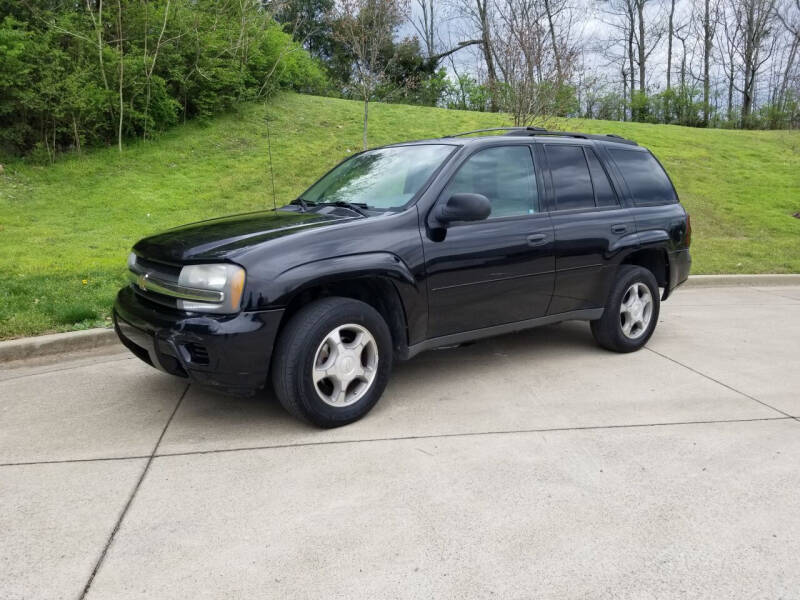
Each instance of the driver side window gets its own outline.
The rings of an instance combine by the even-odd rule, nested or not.
[[[537,189],[531,151],[527,145],[515,145],[494,147],[479,151],[468,158],[447,186],[444,196],[448,198],[455,193],[475,193],[484,195],[489,199],[491,206],[489,219],[496,218],[527,215],[536,212],[537,203]]]

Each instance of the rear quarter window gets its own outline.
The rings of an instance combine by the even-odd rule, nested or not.
[[[678,201],[675,191],[664,170],[655,158],[648,152],[636,151],[624,149],[609,148],[608,152],[621,173],[633,198],[634,204],[672,204]]]

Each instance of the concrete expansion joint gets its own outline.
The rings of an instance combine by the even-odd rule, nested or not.
[[[146,455],[119,457],[102,457],[86,459],[75,459],[32,461],[0,464],[0,468],[11,467],[113,461],[119,461],[149,459],[147,468],[152,460],[164,458],[208,455],[311,447],[424,440],[547,433],[594,431],[701,425],[751,423],[794,420],[800,422],[800,417],[786,416],[733,419],[721,419],[625,424],[596,425],[508,430],[494,430],[438,434],[399,436],[374,438],[334,440],[251,446],[191,451],[157,453]]]
[[[114,527],[111,532],[107,541],[89,577],[80,597],[81,600],[85,598],[89,591],[96,575],[100,569],[112,544],[144,480],[155,457],[159,447],[170,425],[188,391],[191,385],[187,384],[177,401],[159,436],[137,481]]]

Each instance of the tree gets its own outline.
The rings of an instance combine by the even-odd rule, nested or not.
[[[635,0],[609,0],[604,9],[604,22],[610,29],[613,34],[609,39],[603,51],[613,64],[617,62],[623,85],[623,103],[628,102],[632,106],[636,91],[634,41],[636,37],[635,31],[637,23],[636,15]],[[630,118],[635,119],[632,108]]]
[[[325,78],[316,63],[272,20],[271,8],[266,8],[261,0],[239,0],[233,3],[210,0],[81,0],[70,2],[51,0],[0,0],[0,14],[14,16],[0,21],[0,150],[32,155],[33,161],[53,160],[59,150],[114,144],[120,149],[127,138],[152,135],[186,118],[211,116],[240,102],[262,98],[281,86],[312,91],[322,86]],[[7,47],[14,55],[4,56]]]
[[[568,38],[569,22],[562,28],[558,19],[567,4],[561,0],[505,0],[498,7],[500,21],[496,27],[496,38],[494,45],[498,67],[502,75],[503,107],[512,114],[516,125],[528,125],[535,119],[544,115],[564,116],[578,110],[573,88],[566,83],[571,74],[576,54]]]
[[[353,81],[364,106],[363,133],[363,148],[367,150],[368,126],[368,110],[369,102],[378,85],[383,81],[387,68],[393,59],[384,60],[381,51],[392,44],[394,33],[408,12],[405,0],[340,0],[334,10],[336,21],[335,35],[349,50],[353,58],[352,71]]]
[[[396,102],[406,102],[411,104],[436,106],[446,89],[446,70],[438,68],[436,57],[428,57],[422,52],[418,37],[411,37],[387,46],[384,52],[384,59],[387,64],[384,81],[376,94],[379,98]]]
[[[453,5],[457,12],[464,16],[471,31],[477,39],[462,43],[461,46],[476,44],[480,46],[486,77],[486,85],[490,93],[489,111],[495,111],[499,109],[498,88],[498,77],[493,37],[494,13],[494,5],[492,0],[453,0]]]
[[[734,123],[734,92],[736,84],[736,77],[738,70],[738,51],[741,40],[741,30],[737,16],[733,8],[726,6],[720,12],[721,29],[718,35],[719,60],[725,77],[727,92],[727,105],[726,118],[729,123]]]
[[[145,109],[143,131],[143,138],[147,139],[147,130],[149,118],[150,103],[151,99],[153,74],[155,69],[159,53],[161,49],[169,17],[171,0],[167,0],[164,10],[164,15],[162,25],[152,55],[148,55],[148,31],[149,3],[145,2],[145,15],[144,19],[145,29],[143,39],[143,59],[146,82],[146,94]]]
[[[436,41],[437,7],[436,0],[415,0],[416,4],[421,12],[417,17],[411,19],[411,23],[417,33],[423,41],[426,54],[429,58],[436,54]]]
[[[674,19],[676,0],[670,0],[670,7],[668,21],[668,29],[667,38],[668,42],[667,55],[666,80],[666,89],[669,91],[671,87],[672,58],[673,50],[674,26]]]
[[[656,22],[648,26],[645,19],[645,6],[653,0],[632,0],[636,10],[636,19],[637,27],[635,30],[635,41],[637,50],[636,61],[638,66],[639,82],[639,91],[646,96],[647,85],[646,78],[646,63],[653,51],[658,47],[660,40],[663,35],[663,29],[656,18]]]
[[[742,36],[742,43],[737,50],[743,69],[743,79],[742,86],[739,90],[742,94],[741,118],[744,126],[750,126],[749,120],[753,109],[756,79],[760,69],[770,58],[775,46],[770,44],[774,34],[775,8],[776,0],[739,0],[734,10]]]
[[[800,0],[789,0],[781,6],[777,7],[776,12],[776,16],[783,26],[789,36],[789,40],[785,65],[781,79],[779,95],[779,101],[784,109],[789,99],[789,88],[792,77],[800,50]]]
[[[713,58],[713,43],[718,20],[719,19],[717,1],[707,0],[703,0],[702,14],[699,20],[699,28],[698,37],[701,42],[702,53],[703,111],[703,122],[707,127],[710,117],[710,91],[711,85],[710,72],[711,62]]]

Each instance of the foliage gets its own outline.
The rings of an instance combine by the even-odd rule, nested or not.
[[[752,128],[779,129],[800,128],[800,92],[789,90],[783,102],[772,102],[760,107],[757,111],[755,115],[751,115],[749,122]]]
[[[414,37],[405,39],[398,43],[394,43],[385,50],[385,58],[387,65],[385,83],[378,89],[376,94],[379,98],[394,102],[430,106],[437,106],[447,86],[447,74],[445,69],[437,67],[434,62],[423,56],[418,38]]]
[[[439,103],[448,86],[446,71],[440,68],[438,62],[424,55],[417,36],[396,40],[394,33],[405,17],[407,10],[407,1],[363,0],[344,2],[338,6],[331,0],[288,0],[276,16],[288,32],[324,65],[332,83],[328,91],[346,98],[364,98],[363,82],[368,82],[368,100],[435,106]],[[365,66],[366,58],[370,64]]]
[[[335,52],[333,45],[333,22],[330,17],[334,7],[334,0],[291,0],[280,5],[275,16],[276,20],[282,24],[283,30],[304,46],[312,56],[323,61],[329,60]]]
[[[333,36],[346,50],[350,59],[349,86],[344,89],[345,93],[353,97],[358,97],[366,102],[370,100],[378,87],[386,81],[388,68],[395,58],[394,41],[395,32],[403,21],[406,8],[406,0],[341,0],[335,7],[333,17]]]
[[[132,244],[141,237],[187,222],[272,207],[265,120],[269,118],[277,205],[290,201],[337,162],[360,148],[363,106],[359,102],[279,92],[270,103],[247,104],[226,115],[178,126],[150,142],[132,142],[121,157],[113,148],[63,157],[52,166],[40,167],[21,160],[7,164],[0,185],[0,338],[93,326],[106,322],[116,290],[124,283],[125,259]],[[790,215],[800,210],[797,173],[800,168],[800,132],[731,131],[591,120],[562,120],[550,124],[558,129],[620,134],[652,149],[672,177],[682,201],[692,216],[694,273],[800,272],[800,221]],[[509,115],[377,103],[371,106],[371,140],[375,145],[511,124]]]
[[[585,115],[588,118],[594,118],[604,120],[624,120],[626,112],[626,106],[625,101],[620,94],[613,93],[606,93],[598,97],[591,107],[587,108]]]
[[[515,125],[520,126],[531,125],[535,120],[550,117],[557,117],[576,116],[579,111],[579,105],[574,87],[567,84],[560,84],[554,81],[548,81],[536,82],[526,77],[517,79],[511,82],[504,82],[498,85],[500,104],[503,109],[512,115]]]
[[[678,86],[650,96],[645,96],[638,92],[634,98],[634,110],[638,110],[641,120],[645,122],[675,124],[695,127],[704,125],[702,94],[701,90],[686,86]]]
[[[478,83],[472,76],[464,74],[457,77],[455,81],[448,80],[447,84],[443,93],[443,103],[446,108],[451,109],[475,111],[485,112],[489,110],[490,100],[490,91],[486,85]]]
[[[52,160],[58,150],[122,142],[119,138],[148,137],[192,116],[206,118],[229,109],[239,102],[263,97],[281,87],[311,92],[325,87],[325,77],[316,62],[276,23],[258,0],[224,3],[207,0],[120,0],[119,4],[98,2],[55,3],[43,0],[22,3],[0,0],[0,152],[22,154]]]

